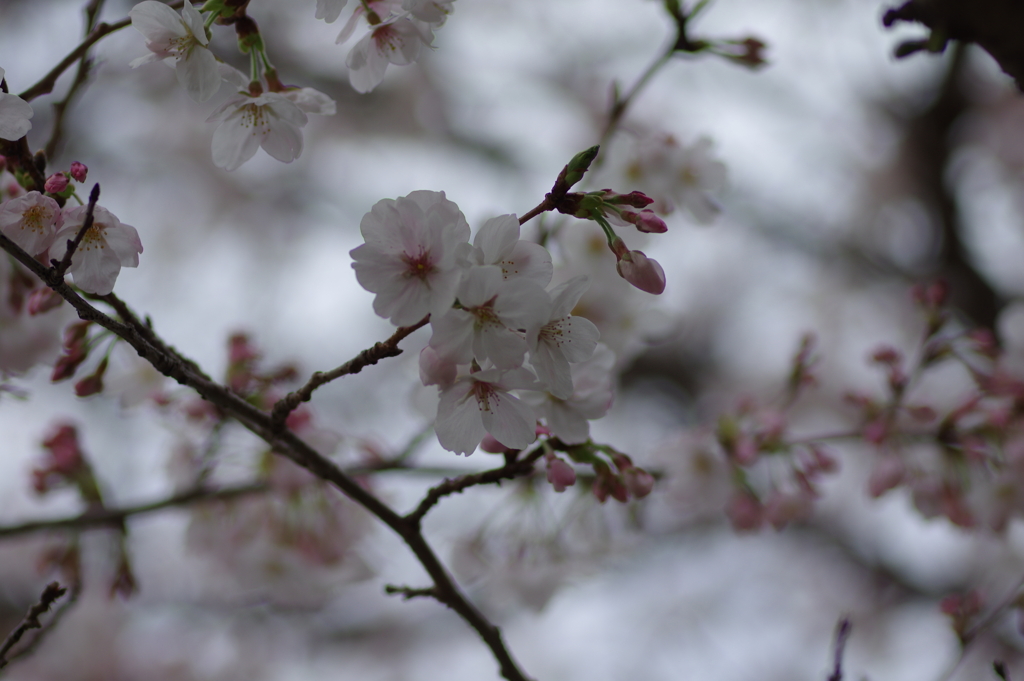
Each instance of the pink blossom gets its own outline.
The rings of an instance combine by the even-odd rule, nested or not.
[[[511,449],[523,449],[536,439],[536,418],[531,408],[508,391],[515,389],[530,389],[536,387],[535,377],[526,369],[519,368],[508,371],[493,369],[480,371],[461,378],[441,392],[435,428],[439,443],[447,450],[468,455],[474,451],[488,432],[497,442]]]
[[[220,89],[221,75],[217,59],[207,47],[209,42],[201,13],[194,8],[189,0],[185,0],[181,16],[164,3],[153,0],[146,0],[137,4],[129,13],[133,25],[146,39],[146,47],[152,52],[131,62],[133,68],[155,61],[170,60],[174,62],[177,79],[194,101],[203,102],[211,98]]]
[[[551,281],[553,270],[551,255],[544,247],[532,242],[520,239],[520,225],[515,215],[502,215],[485,222],[474,238],[472,246],[468,244],[460,245],[456,255],[461,267],[493,265],[500,267],[505,280],[523,278],[532,281],[540,286],[547,286]]]
[[[284,163],[291,163],[301,154],[303,143],[301,128],[309,121],[306,114],[289,98],[279,93],[268,92],[256,96],[240,93],[233,95],[209,117],[207,121],[222,121],[213,134],[212,147],[214,165],[229,171],[235,170],[255,155],[258,148],[262,147],[270,156]]]
[[[0,204],[0,231],[28,253],[34,255],[46,251],[54,242],[57,231],[64,222],[60,207],[55,200],[35,190],[19,197],[11,199]]]
[[[379,24],[369,33],[356,43],[346,59],[351,86],[358,92],[365,93],[372,91],[382,80],[389,64],[406,65],[414,62],[418,57],[423,45],[429,45],[432,39],[428,29],[426,34],[408,18],[401,18]]]
[[[428,314],[442,316],[453,304],[460,274],[456,266],[455,251],[459,243],[468,241],[470,228],[458,206],[446,198],[443,192],[417,191],[396,200],[385,199],[378,202],[361,220],[360,229],[366,243],[350,251],[357,279],[362,287],[376,295],[373,305],[375,312],[398,326],[412,325]]]
[[[592,355],[601,334],[595,325],[586,318],[574,316],[570,313],[588,287],[587,276],[580,275],[565,282],[551,291],[552,308],[544,325],[530,330],[527,336],[530,352],[530,361],[541,381],[548,385],[552,395],[562,399],[568,399],[573,392],[570,363],[585,361]]]
[[[121,267],[137,267],[143,247],[137,231],[134,227],[120,222],[117,217],[101,206],[96,206],[94,210],[94,222],[83,238],[72,258],[68,273],[72,274],[75,284],[87,292],[99,295],[111,293]],[[61,260],[66,252],[68,242],[74,239],[84,223],[88,206],[78,206],[64,211],[64,227],[57,235],[49,254],[51,259]]]

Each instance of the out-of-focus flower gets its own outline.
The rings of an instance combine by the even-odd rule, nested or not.
[[[20,197],[8,200],[0,204],[0,231],[28,253],[34,255],[44,252],[53,244],[57,231],[64,222],[60,207],[55,200],[35,190]]]
[[[357,92],[364,93],[372,91],[383,80],[388,64],[405,65],[413,63],[419,56],[422,47],[431,43],[433,35],[427,34],[411,20],[407,18],[399,18],[389,22],[379,24],[355,44],[346,60],[351,85]]]
[[[377,294],[373,304],[375,312],[398,326],[413,324],[429,313],[440,316],[452,306],[460,275],[455,258],[456,246],[469,238],[470,228],[458,206],[446,198],[443,192],[417,191],[396,200],[385,199],[378,202],[361,220],[360,229],[366,243],[350,251],[357,280],[368,291]]]
[[[681,145],[672,135],[642,142],[633,163],[627,168],[627,176],[630,181],[636,182],[656,201],[652,207],[657,212],[667,214],[680,207],[688,211],[697,222],[707,224],[713,222],[721,209],[716,197],[726,186],[726,165],[711,155],[713,143],[709,137],[701,137],[689,146]]]
[[[315,18],[324,20],[327,23],[332,23],[337,20],[341,12],[347,4],[347,0],[317,0],[317,6]]]
[[[285,163],[293,162],[301,154],[303,141],[301,129],[309,119],[299,106],[283,94],[269,92],[254,96],[244,93],[233,95],[209,117],[208,121],[221,121],[213,136],[212,151],[215,165],[229,171],[235,170],[254,155],[260,146],[274,158]]]
[[[143,248],[137,231],[134,227],[120,222],[117,217],[101,206],[95,206],[93,224],[87,232],[72,257],[68,273],[72,274],[75,284],[85,291],[99,295],[105,295],[111,292],[121,267],[137,267]],[[68,240],[73,240],[83,225],[87,214],[88,206],[78,206],[64,211],[64,227],[57,234],[49,254],[51,259],[61,260],[66,252]]]
[[[602,344],[598,344],[590,359],[571,365],[571,384],[574,392],[567,398],[562,400],[549,392],[529,392],[524,394],[524,400],[533,405],[539,416],[545,419],[551,433],[567,444],[578,444],[589,440],[589,421],[603,417],[611,407],[614,397],[612,371],[615,361],[614,353]]]
[[[447,19],[448,15],[452,13],[453,9],[452,5],[455,0],[402,0],[402,8],[418,20],[425,22],[436,28],[442,26]]]
[[[336,111],[336,103],[327,95],[313,88],[306,87],[300,88],[295,87],[283,90],[279,93],[296,105],[299,109],[308,114],[325,115],[334,115]]]
[[[547,479],[557,493],[563,492],[566,488],[574,485],[576,481],[576,474],[573,468],[564,461],[553,454],[549,452],[545,457],[547,469]]]
[[[0,92],[0,139],[14,141],[24,137],[31,128],[30,120],[34,113],[31,105],[16,95]],[[5,70],[0,67],[0,81],[4,80]]]
[[[180,16],[166,4],[152,0],[145,0],[134,7],[129,13],[133,25],[146,39],[146,46],[152,52],[131,62],[133,68],[158,60],[170,60],[174,61],[177,79],[194,101],[203,102],[211,98],[220,89],[221,77],[217,59],[207,47],[208,39],[201,14],[186,0]]]

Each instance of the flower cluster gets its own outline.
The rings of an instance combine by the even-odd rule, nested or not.
[[[0,202],[0,231],[25,251],[45,262],[63,259],[69,243],[73,241],[84,226],[88,215],[88,206],[61,207],[54,197],[31,190],[26,194]],[[92,225],[84,234],[79,245],[73,254],[68,272],[72,274],[75,284],[88,293],[103,295],[110,293],[122,267],[137,267],[143,247],[137,231],[134,227],[120,222],[108,209],[97,205],[92,212]],[[61,192],[70,191],[66,176],[60,174],[51,177],[46,184],[57,190],[56,176],[61,178]],[[84,166],[79,165],[70,172],[84,178]]]
[[[539,428],[567,444],[582,443],[590,437],[588,420],[602,417],[611,405],[612,352],[598,345],[599,331],[589,320],[570,314],[587,287],[587,277],[576,277],[552,286],[553,267],[550,253],[540,245],[520,239],[519,220],[512,214],[488,220],[469,243],[470,228],[457,205],[447,199],[443,192],[418,191],[400,199],[379,201],[360,223],[365,243],[351,252],[358,282],[376,295],[373,309],[399,326],[412,325],[429,314],[433,334],[420,356],[420,373],[424,385],[436,385],[441,390],[435,430],[443,448],[470,455],[487,435],[505,449],[522,449],[535,440]]]
[[[365,19],[371,30],[355,44],[346,60],[351,85],[359,93],[371,92],[382,80],[389,64],[406,65],[416,62],[424,47],[432,46],[434,30],[442,26],[453,9],[453,0],[367,0],[356,6],[335,42],[343,43],[353,34],[361,16]],[[318,0],[316,17],[330,23],[338,18],[348,0]]]
[[[254,54],[253,70],[249,77],[220,62],[209,48],[208,25],[223,12],[234,11],[226,7],[214,7],[210,9],[205,22],[201,12],[186,0],[180,15],[162,2],[147,0],[136,5],[130,13],[133,26],[144,36],[150,53],[133,61],[131,65],[135,67],[155,61],[164,61],[174,65],[178,80],[194,101],[203,102],[215,96],[224,80],[236,90],[207,120],[221,122],[213,135],[212,152],[214,164],[230,172],[254,156],[260,147],[277,160],[288,163],[299,157],[303,148],[302,129],[308,121],[307,114],[334,115],[336,108],[332,99],[314,89],[293,87],[282,84],[270,63],[258,34],[254,22],[245,23],[248,29],[239,33],[240,48]]]

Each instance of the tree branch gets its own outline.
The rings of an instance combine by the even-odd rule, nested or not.
[[[381,359],[400,355],[403,351],[397,347],[399,342],[412,333],[428,323],[430,316],[428,315],[414,325],[398,328],[391,337],[361,352],[353,359],[330,371],[314,373],[304,386],[280,399],[273,407],[271,413],[272,422],[279,427],[283,426],[289,414],[303,402],[308,402],[311,398],[313,391],[319,387],[342,376],[359,373],[365,366],[377,364]]]
[[[7,654],[29,629],[42,629],[43,625],[38,618],[48,611],[55,601],[65,594],[67,590],[55,581],[47,585],[41,594],[39,602],[31,607],[23,620],[11,633],[0,647],[0,670],[9,663]]]
[[[332,484],[347,496],[374,515],[401,537],[433,580],[439,601],[451,608],[479,634],[498,662],[503,676],[510,681],[528,681],[526,675],[521,671],[505,645],[500,631],[462,593],[423,536],[418,523],[408,520],[397,513],[343,471],[332,461],[320,454],[287,428],[275,422],[271,415],[250,404],[226,387],[213,381],[195,369],[195,364],[157,344],[131,324],[116,321],[91,305],[50,269],[39,263],[0,232],[0,246],[72,305],[81,319],[94,322],[128,342],[142,358],[148,361],[161,373],[198,392],[201,397],[218,407],[267,443],[278,453]]]
[[[464,475],[453,479],[447,479],[439,485],[430,489],[425,497],[414,511],[405,516],[405,519],[419,526],[426,513],[444,497],[461,492],[471,487],[484,484],[499,483],[503,480],[524,476],[532,472],[534,464],[543,454],[544,448],[539,446],[522,459],[518,458],[508,462],[502,467],[481,472]]]

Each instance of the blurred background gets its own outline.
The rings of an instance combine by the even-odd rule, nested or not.
[[[502,627],[517,659],[534,679],[824,680],[831,671],[833,629],[845,615],[854,625],[843,666],[850,679],[940,679],[958,660],[960,645],[938,603],[947,594],[976,587],[991,604],[1012,593],[1024,572],[1024,535],[1017,520],[998,533],[922,516],[905,487],[871,499],[867,482],[877,455],[865,443],[831,445],[840,470],[824,478],[813,511],[779,531],[735,532],[725,513],[733,486],[722,460],[707,453],[719,413],[778,398],[804,334],[815,334],[818,386],[787,413],[790,431],[804,437],[857,428],[861,414],[843,398],[850,391],[882,397],[886,375],[868,361],[881,344],[914,354],[925,323],[909,292],[913,283],[945,278],[960,324],[994,330],[1011,366],[1024,363],[1022,187],[1024,103],[987,54],[970,48],[895,61],[893,47],[921,30],[881,28],[886,3],[861,0],[717,0],[693,23],[693,35],[762,40],[768,65],[756,70],[711,55],[674,57],[634,100],[586,187],[640,190],[635,159],[666,136],[725,165],[728,182],[709,193],[721,210],[708,225],[684,205],[667,216],[668,234],[622,236],[664,265],[669,287],[655,298],[615,278],[613,259],[588,255],[597,226],[550,215],[528,224],[524,233],[555,232],[550,246],[567,272],[593,268],[592,311],[619,360],[619,391],[613,411],[591,431],[663,477],[644,502],[598,504],[582,483],[557,496],[542,480],[470,491],[444,501],[426,520],[427,535],[481,607]],[[227,371],[229,335],[244,331],[269,368],[293,363],[301,376],[338,365],[392,332],[353,277],[348,252],[362,242],[358,222],[376,201],[423,189],[446,192],[475,229],[493,215],[526,212],[541,201],[566,161],[601,138],[614,88],[625,92],[675,37],[663,4],[649,0],[460,0],[429,51],[414,66],[389,68],[383,84],[366,96],[349,88],[339,24],[317,22],[313,0],[251,3],[282,81],[317,88],[338,102],[337,116],[310,116],[302,157],[286,166],[262,153],[231,174],[212,165],[208,117],[230,92],[196,105],[164,65],[127,66],[146,52],[142,35],[128,27],[98,44],[94,74],[69,111],[49,171],[82,161],[102,188],[101,204],[139,231],[145,248],[139,268],[122,270],[115,290],[167,340],[218,378]],[[32,656],[5,670],[10,679],[498,679],[497,666],[474,632],[438,604],[385,597],[382,585],[426,582],[413,558],[381,525],[322,490],[289,507],[257,494],[213,506],[170,509],[129,519],[125,540],[113,529],[3,535],[3,527],[80,512],[82,502],[70,488],[40,495],[31,487],[43,440],[58,421],[74,422],[110,507],[163,499],[181,487],[182,471],[209,455],[212,479],[227,485],[279,474],[252,435],[189,413],[190,395],[154,377],[118,346],[103,396],[79,400],[42,365],[7,379],[0,410],[0,632],[14,627],[46,582],[67,572],[69,551],[80,557],[81,594]],[[433,396],[418,384],[416,357],[430,335],[422,329],[404,342],[405,354],[320,389],[313,400],[308,436],[352,466],[408,450],[421,471],[381,473],[368,482],[391,505],[406,510],[444,476],[501,463],[482,451],[466,459],[442,451],[429,431]],[[28,89],[81,40],[82,2],[1,1],[0,60],[12,93]],[[1024,641],[1013,611],[975,643],[951,679],[992,679],[992,659],[1006,660],[1012,678],[1024,674]],[[970,375],[953,366],[928,374],[916,397],[948,411],[970,391]],[[51,97],[35,100],[31,148],[44,146],[70,73]],[[215,54],[243,69],[230,29],[214,27]],[[136,593],[109,597],[127,557]],[[110,23],[126,16],[132,3],[108,0],[100,17]],[[143,398],[158,389],[171,406]]]

